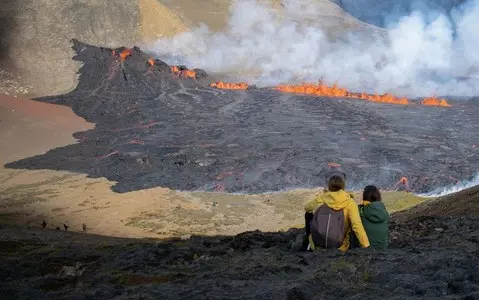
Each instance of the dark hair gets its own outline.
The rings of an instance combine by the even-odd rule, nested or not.
[[[345,181],[343,177],[338,175],[335,175],[331,177],[328,182],[328,190],[332,192],[335,192],[341,190],[345,188]]]
[[[363,200],[369,201],[371,202],[382,201],[380,192],[377,187],[372,185],[369,185],[365,187],[363,193]]]

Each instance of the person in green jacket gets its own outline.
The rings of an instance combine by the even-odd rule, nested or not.
[[[363,204],[359,206],[359,210],[362,222],[370,242],[372,248],[379,249],[387,249],[389,244],[388,239],[388,235],[389,215],[384,204],[381,201],[381,196],[380,192],[376,186],[370,185],[364,188],[363,195]]]

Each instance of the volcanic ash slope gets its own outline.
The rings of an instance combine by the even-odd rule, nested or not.
[[[465,217],[450,216],[445,209],[442,213],[426,217],[416,216],[408,221],[402,221],[393,217],[391,225],[391,245],[389,250],[356,249],[343,254],[334,250],[315,252],[290,253],[289,245],[299,230],[291,230],[285,233],[248,232],[235,236],[193,237],[188,240],[175,239],[166,241],[121,239],[48,230],[32,230],[0,226],[0,273],[3,279],[0,283],[3,297],[10,299],[32,299],[75,298],[102,299],[120,297],[151,299],[351,299],[419,299],[430,298],[453,299],[477,299],[479,295],[479,219],[477,215]],[[438,203],[454,206],[463,195],[457,194],[440,199]],[[476,188],[469,191],[474,199],[466,209],[476,210],[478,201]]]

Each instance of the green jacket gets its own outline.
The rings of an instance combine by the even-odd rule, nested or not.
[[[361,219],[369,240],[372,248],[381,249],[388,249],[388,235],[389,215],[384,204],[381,202],[374,202],[364,201],[363,206],[360,207],[360,213]]]

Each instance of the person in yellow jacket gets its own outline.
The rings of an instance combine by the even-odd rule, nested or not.
[[[341,251],[346,251],[349,249],[351,232],[354,232],[358,240],[361,247],[365,248],[370,246],[369,240],[362,223],[358,207],[351,194],[345,191],[345,179],[341,176],[335,175],[330,178],[328,184],[328,191],[319,195],[314,199],[305,204],[304,208],[306,212],[306,215],[311,214],[311,215],[323,204],[334,210],[343,210],[344,216],[344,225],[345,233],[342,245],[338,249]],[[306,231],[309,236],[309,245],[314,251],[315,247],[311,237],[309,227],[307,223]]]

